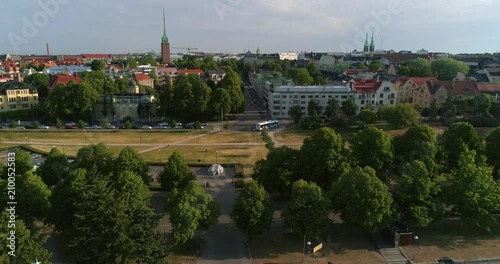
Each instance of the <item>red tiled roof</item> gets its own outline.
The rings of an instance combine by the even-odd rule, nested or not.
[[[135,74],[134,76],[137,81],[140,81],[153,80],[152,78],[147,75],[146,75],[142,73],[137,73],[139,74]]]
[[[82,65],[86,63],[83,60],[79,59],[67,59],[65,58],[64,60],[60,61],[58,61],[58,64],[61,65]]]
[[[84,54],[84,57],[88,59],[109,59],[111,57],[110,54]]]
[[[373,80],[362,80],[354,83],[354,88],[357,94],[358,93],[367,93],[374,94],[382,84],[382,82],[381,81]]]
[[[182,69],[177,71],[179,75],[184,74],[196,74],[203,75],[205,74],[203,70],[199,69]]]
[[[418,88],[420,86],[423,84],[428,81],[433,80],[437,80],[436,78],[430,77],[412,77],[410,78]]]
[[[441,85],[447,90],[448,96],[463,95],[470,96],[477,95],[479,92],[477,83],[474,81],[443,81],[431,80],[426,82],[431,90],[431,94],[434,94]]]
[[[386,59],[390,62],[403,62],[401,61],[411,60],[419,58],[428,58],[428,55],[412,54],[404,54],[395,53],[391,54],[384,54],[380,56]]]
[[[119,70],[122,70],[122,66],[118,64],[109,64],[111,65],[107,65],[102,69],[110,69],[112,66]]]
[[[69,75],[63,75],[57,74],[59,75],[55,75],[49,84],[49,87],[56,87],[59,85],[67,85],[69,82],[74,81],[77,83],[79,83],[81,82],[81,78],[77,76]]]
[[[478,85],[477,83],[478,89],[481,92],[500,92],[500,84],[483,83],[479,83]]]

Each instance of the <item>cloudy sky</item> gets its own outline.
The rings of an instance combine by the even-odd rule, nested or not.
[[[0,27],[0,53],[45,54],[45,43],[49,41],[52,54],[116,53],[159,51],[163,29],[162,8],[166,10],[167,33],[172,47],[195,47],[204,52],[242,52],[260,47],[261,52],[314,51],[344,51],[362,48],[366,32],[374,32],[376,49],[413,50],[424,48],[430,51],[444,51],[453,53],[468,52],[500,52],[500,0],[349,0],[191,0],[187,1],[155,0],[2,0],[2,23]],[[172,52],[186,52],[173,49]]]

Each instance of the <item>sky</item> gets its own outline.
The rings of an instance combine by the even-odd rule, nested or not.
[[[500,52],[500,15],[500,0],[311,0],[151,0],[1,0],[2,22],[0,26],[0,54],[46,54],[46,43],[50,43],[51,54],[59,54],[159,52],[163,28],[162,8],[166,13],[167,33],[171,47],[191,47],[206,52],[242,53],[249,50],[255,52],[258,47],[262,53],[312,51],[321,52],[343,52],[363,49],[366,33],[374,35],[375,49],[416,51],[423,48],[432,52],[467,53]],[[185,50],[172,48],[172,52],[186,52]]]

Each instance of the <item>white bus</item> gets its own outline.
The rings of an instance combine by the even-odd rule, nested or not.
[[[255,127],[255,131],[262,131],[264,129],[269,129],[278,128],[279,126],[278,120],[268,120],[270,121],[266,121],[258,123],[257,123]]]

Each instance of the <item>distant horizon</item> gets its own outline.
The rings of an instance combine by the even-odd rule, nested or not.
[[[238,54],[248,50],[255,52],[259,46],[262,53],[314,51],[321,52],[343,52],[363,49],[366,34],[374,34],[375,50],[409,50],[416,51],[422,49],[453,54],[466,53],[499,53],[500,36],[492,33],[498,31],[496,25],[500,24],[500,17],[496,13],[498,2],[491,0],[458,0],[453,2],[432,0],[412,1],[395,0],[334,2],[330,0],[275,0],[271,1],[261,0],[214,0],[210,1],[194,0],[188,2],[152,0],[138,2],[129,0],[112,0],[106,1],[90,0],[83,2],[71,0],[46,0],[33,4],[23,1],[7,0],[4,4],[3,24],[0,30],[0,54],[45,54],[45,43],[50,43],[52,54],[117,54],[159,52],[164,27],[162,8],[166,9],[166,30],[171,47],[192,47],[207,53],[219,53]]]

